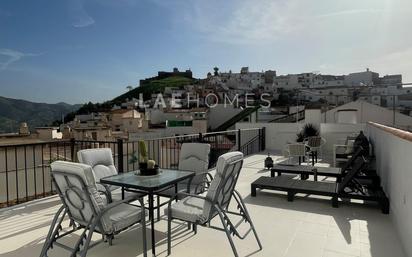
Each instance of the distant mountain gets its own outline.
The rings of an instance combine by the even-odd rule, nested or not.
[[[36,103],[24,100],[7,98],[0,96],[0,133],[17,132],[21,122],[27,122],[30,129],[34,130],[35,127],[51,125],[55,120],[60,120],[62,116],[79,109],[81,105],[72,105],[65,103],[50,104],[42,103]]]

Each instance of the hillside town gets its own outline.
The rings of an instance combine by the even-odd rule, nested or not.
[[[240,72],[220,72],[216,66],[213,72],[208,72],[206,79],[194,80],[191,69],[182,72],[175,68],[170,72],[160,71],[156,77],[141,80],[138,88],[129,87],[126,96],[135,89],[146,88],[152,89],[118,101],[107,111],[76,114],[72,120],[62,122],[60,126],[29,128],[27,123],[22,123],[16,133],[0,134],[0,140],[3,144],[30,141],[45,141],[66,139],[105,141],[120,139],[131,140],[203,133],[233,129],[236,122],[337,122],[335,113],[343,109],[354,112],[361,101],[362,102],[372,110],[380,110],[387,115],[383,122],[407,128],[412,124],[411,110],[412,106],[412,89],[402,82],[402,75],[381,75],[368,69],[346,75],[325,75],[313,72],[296,74],[278,75],[274,69],[260,72],[249,71],[249,67],[242,67]],[[149,82],[183,77],[188,80],[182,85],[172,86],[167,85],[155,90]]]

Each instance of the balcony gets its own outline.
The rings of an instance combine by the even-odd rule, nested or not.
[[[261,176],[269,176],[269,171],[263,169],[263,163],[269,151],[276,163],[285,160],[280,151],[285,143],[294,137],[295,132],[290,130],[295,124],[268,125],[265,130],[246,130],[246,126],[261,126],[257,124],[236,124],[243,129],[230,132],[224,137],[219,133],[208,135],[192,135],[197,139],[227,146],[231,141],[231,149],[220,147],[221,151],[242,150],[247,156],[236,188],[244,198],[263,245],[263,250],[259,251],[253,237],[235,241],[240,256],[289,256],[293,257],[308,256],[324,257],[339,256],[391,256],[402,257],[411,252],[411,230],[409,196],[412,177],[407,171],[412,165],[412,161],[403,154],[412,152],[412,145],[409,134],[402,131],[375,124],[362,124],[339,126],[328,124],[321,124],[321,133],[329,142],[318,165],[326,167],[330,165],[330,148],[333,141],[355,131],[364,130],[373,145],[376,158],[376,169],[381,177],[383,186],[391,202],[391,215],[382,214],[378,208],[372,205],[364,205],[357,201],[340,203],[339,208],[332,208],[329,200],[322,197],[298,195],[294,202],[287,202],[285,193],[269,191],[260,191],[257,197],[250,197],[250,184]],[[0,256],[38,256],[51,221],[61,202],[56,195],[43,198],[36,199],[0,210],[1,245]],[[234,256],[224,233],[209,228],[199,227],[196,235],[187,229],[186,224],[176,221],[173,225],[172,256]],[[101,244],[90,250],[87,256],[142,256],[142,250],[139,243],[140,227],[136,226],[116,236],[113,246]],[[166,217],[162,216],[160,221],[156,223],[157,256],[166,256]],[[127,162],[127,151],[132,152],[133,146],[120,146],[115,143],[115,157],[120,160],[125,171],[133,169],[133,165]],[[152,146],[181,144],[182,140],[170,139],[162,139],[165,143],[154,142]],[[69,256],[65,250],[56,247],[49,252],[49,256]],[[11,184],[15,183],[13,169],[8,166],[10,184],[9,191],[12,192]],[[172,165],[173,152],[167,151],[168,161],[164,160],[164,164]],[[63,152],[70,156],[71,147],[67,145],[67,151],[60,148],[59,157]],[[75,242],[75,235],[67,238],[67,242]],[[84,148],[94,146],[89,141]],[[9,155],[15,151],[9,145]],[[162,151],[155,147],[153,152]],[[101,239],[96,234],[94,240]],[[26,173],[23,168],[22,175]],[[13,198],[11,193],[8,198]],[[41,173],[38,167],[37,172]]]

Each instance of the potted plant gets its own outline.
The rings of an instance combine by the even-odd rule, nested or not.
[[[297,135],[296,143],[297,142],[303,142],[306,138],[314,136],[318,136],[319,134],[319,130],[314,124],[308,123],[309,124],[305,124],[305,125],[302,129]]]
[[[138,158],[139,165],[140,175],[144,176],[147,175],[155,175],[158,173],[159,169],[154,160],[149,160],[148,157],[147,145],[146,145],[145,141],[141,140],[142,141],[138,141]]]

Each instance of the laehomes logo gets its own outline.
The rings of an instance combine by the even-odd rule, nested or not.
[[[261,107],[268,108],[271,106],[272,95],[266,93],[262,93],[257,100],[256,95],[252,93],[248,93],[240,95],[239,94],[235,94],[231,96],[227,94],[223,94],[223,97],[219,97],[217,94],[211,93],[208,94],[204,97],[200,97],[196,94],[187,93],[185,98],[182,98],[180,94],[171,94],[171,97],[164,97],[161,93],[157,94],[157,95],[153,105],[154,108],[165,108],[169,107],[174,108],[188,108],[192,106],[196,106],[198,107],[202,104],[209,108],[213,108],[222,103],[225,108],[229,106],[239,108],[241,102],[246,108],[255,106],[256,101],[258,101]],[[149,105],[144,103],[143,96],[140,92],[138,102],[140,108],[146,108],[150,107]]]

